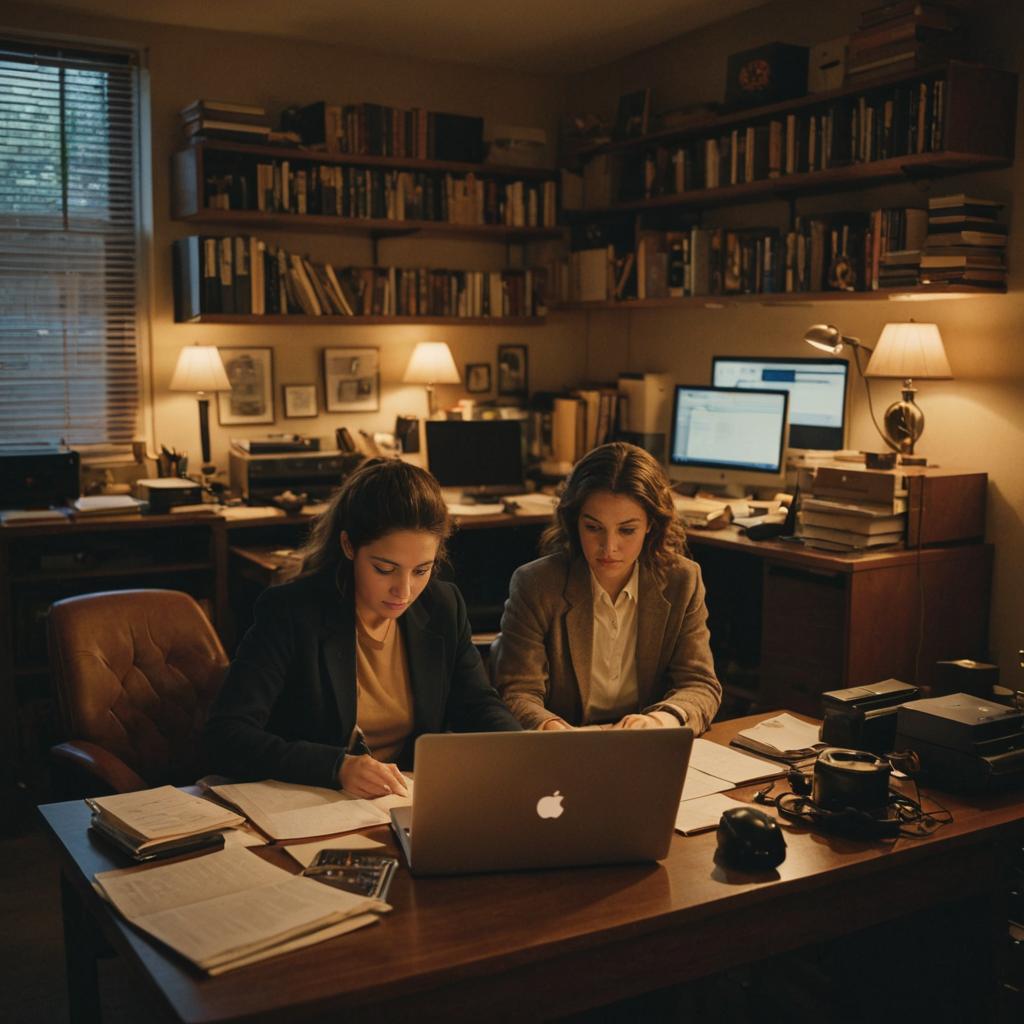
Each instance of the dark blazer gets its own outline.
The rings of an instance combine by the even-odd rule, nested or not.
[[[209,769],[239,780],[274,779],[337,788],[343,749],[357,720],[355,615],[351,587],[344,592],[332,576],[316,575],[268,589],[257,600],[254,623],[243,638],[212,710],[203,736]],[[398,621],[405,646],[414,706],[414,732],[397,760],[401,767],[411,768],[414,742],[419,734],[444,731],[507,731],[521,728],[492,687],[472,639],[464,602],[456,586],[433,579],[418,599]]]

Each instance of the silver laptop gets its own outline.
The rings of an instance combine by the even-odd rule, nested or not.
[[[391,810],[392,825],[413,875],[435,875],[659,860],[668,852],[693,739],[691,730],[683,728],[643,730],[596,730],[422,735],[416,742],[413,805]]]

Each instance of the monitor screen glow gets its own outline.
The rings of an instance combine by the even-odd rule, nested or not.
[[[849,364],[845,359],[825,358],[792,358],[716,356],[712,364],[712,385],[718,387],[778,390],[785,390],[789,393],[790,449],[837,450],[844,448],[846,431],[846,401]]]
[[[736,388],[716,388],[680,385],[676,387],[671,430],[670,475],[675,479],[693,483],[732,486],[781,486],[785,476],[784,456],[787,424],[788,392]]]

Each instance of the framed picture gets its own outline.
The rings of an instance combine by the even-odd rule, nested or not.
[[[379,381],[379,349],[370,347],[356,348],[333,348],[324,350],[324,369],[325,409],[329,412],[379,411],[380,390]]]
[[[646,88],[620,96],[613,136],[618,139],[622,139],[642,136],[648,132],[650,103],[650,88]]]
[[[470,393],[485,393],[490,391],[492,387],[491,363],[467,363],[465,369],[466,390]]]
[[[275,419],[273,375],[273,350],[268,347],[218,347],[231,387],[231,391],[218,393],[218,421],[222,425],[273,423]]]
[[[497,363],[498,383],[497,390],[499,395],[527,397],[528,391],[528,359],[527,346],[521,345],[504,344],[498,346],[498,356]]]
[[[316,417],[318,413],[317,393],[315,384],[283,385],[284,413],[285,418],[305,418]]]

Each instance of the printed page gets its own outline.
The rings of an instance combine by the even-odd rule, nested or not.
[[[390,807],[410,804],[411,798],[392,796],[369,800],[359,799],[337,790],[268,780],[261,782],[211,786],[214,793],[237,808],[267,835],[276,840],[302,839],[330,835],[388,823]],[[411,789],[411,780],[406,779],[407,785]]]
[[[690,766],[687,772],[684,782],[681,798],[681,802],[702,798],[710,794],[717,793],[733,788],[732,783],[726,781],[707,774]]]
[[[690,835],[709,830],[717,827],[723,811],[736,807],[749,806],[742,802],[719,794],[714,794],[681,803],[676,818],[675,829],[685,835]]]
[[[785,776],[787,767],[767,762],[706,739],[699,738],[694,741],[690,762],[691,770],[696,769],[737,786],[752,782]]]
[[[94,878],[98,888],[126,919],[205,969],[267,950],[273,950],[299,937],[312,937],[322,929],[354,916],[388,908],[384,903],[356,895],[285,871],[239,848],[171,864],[102,872]]]
[[[763,751],[783,754],[809,751],[815,747],[826,746],[820,741],[818,726],[801,720],[788,713],[782,713],[739,732],[737,736],[758,744]]]
[[[188,835],[238,826],[244,823],[239,816],[219,805],[186,793],[170,785],[148,790],[88,799],[86,803],[123,829],[147,841]]]

